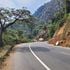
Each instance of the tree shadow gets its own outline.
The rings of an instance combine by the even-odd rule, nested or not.
[[[31,49],[35,52],[49,52],[50,50],[50,49],[43,47],[31,47]],[[29,47],[17,47],[13,49],[15,50],[13,51],[18,52],[24,52],[22,53],[30,52],[30,51]]]
[[[32,50],[36,52],[47,52],[51,50],[49,48],[41,47],[31,47]]]

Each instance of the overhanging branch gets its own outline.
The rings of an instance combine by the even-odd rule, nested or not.
[[[14,24],[18,19],[15,19],[14,21],[6,25],[4,28],[5,29]]]
[[[14,21],[8,24],[4,27],[4,30],[15,23],[17,20],[26,22],[27,23],[32,22],[30,20],[26,19],[15,19]]]

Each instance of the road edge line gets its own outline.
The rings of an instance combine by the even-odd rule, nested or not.
[[[34,57],[44,66],[46,70],[51,70],[40,58],[34,53],[29,44],[29,48]]]

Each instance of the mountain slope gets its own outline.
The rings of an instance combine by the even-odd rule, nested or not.
[[[43,20],[48,21],[54,18],[55,17],[55,13],[59,13],[60,12],[64,13],[63,10],[64,5],[64,1],[62,0],[51,0],[50,2],[46,3],[37,10],[34,14],[34,16],[38,18]]]
[[[49,43],[56,45],[58,45],[65,46],[70,47],[70,13],[69,16],[67,18],[66,22],[64,22],[64,25],[57,31],[56,31],[55,35],[51,40],[50,38]],[[58,41],[58,44],[57,43]]]
[[[45,38],[50,37],[47,39],[51,39],[49,41],[49,43],[56,45],[66,46],[70,47],[70,13],[69,15],[70,11],[70,0],[66,0],[66,4],[64,0],[51,0],[50,2],[46,3],[37,10],[34,14],[34,16],[38,18],[47,22],[48,22],[50,23],[48,23],[47,27],[48,25],[48,32],[45,33],[48,33],[48,36]],[[43,39],[45,36],[46,35],[42,34],[38,36],[39,38],[41,36]],[[52,38],[52,39],[49,38],[53,37]],[[67,15],[69,16],[66,16]],[[49,21],[52,21],[50,22]]]

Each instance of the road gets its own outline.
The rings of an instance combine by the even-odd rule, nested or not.
[[[12,70],[70,70],[70,49],[68,49],[57,47],[53,47],[46,42],[36,42],[34,43],[28,43],[17,45],[14,49],[14,54],[12,58],[12,64],[13,62]]]

